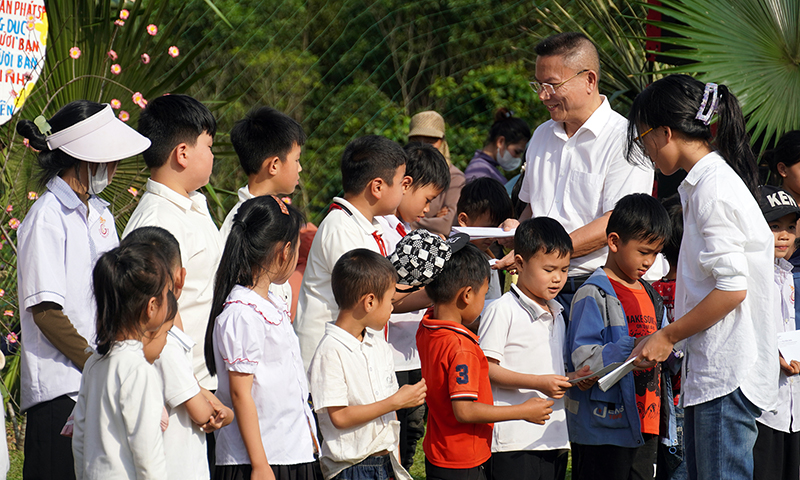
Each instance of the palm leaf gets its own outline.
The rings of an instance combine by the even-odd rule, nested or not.
[[[690,73],[703,80],[726,84],[739,100],[753,139],[764,149],[786,132],[800,128],[800,3],[796,0],[731,0],[724,2],[709,0],[662,0],[662,6],[651,7],[680,21],[683,25],[652,22],[657,26],[683,36],[684,38],[664,38],[663,41],[690,48],[671,52],[672,56],[696,62],[687,65],[671,68],[671,72]]]

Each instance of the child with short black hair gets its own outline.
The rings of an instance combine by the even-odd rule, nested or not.
[[[299,174],[302,170],[300,163],[300,155],[306,140],[306,135],[302,127],[296,120],[273,108],[267,107],[260,107],[252,110],[242,119],[236,122],[230,133],[231,142],[244,172],[248,178],[248,184],[238,190],[238,202],[227,215],[220,229],[223,239],[227,238],[234,217],[240,206],[246,201],[256,196],[269,195],[283,196],[292,194],[299,182]]]
[[[562,316],[563,307],[554,299],[566,282],[573,244],[568,233],[556,220],[546,217],[537,217],[523,222],[517,227],[514,239],[518,280],[505,295],[485,309],[479,329],[480,345],[489,363],[489,375],[495,405],[515,405],[532,398],[554,398],[553,412],[545,426],[521,421],[505,422],[494,426],[490,474],[492,479],[537,478],[543,480],[564,479],[566,474],[569,444],[563,396],[572,385],[567,380],[592,374],[588,366],[577,372],[566,373],[563,360],[566,323]],[[587,389],[593,382],[586,380],[580,386]]]
[[[408,479],[412,478],[401,465],[398,450],[400,425],[394,414],[395,410],[421,405],[425,398],[426,387],[424,381],[398,388],[394,373],[392,354],[381,333],[391,314],[397,274],[388,259],[368,249],[354,249],[344,254],[336,263],[332,272],[332,289],[339,311],[336,322],[325,325],[325,333],[313,357],[308,372],[315,411],[318,415],[323,441],[320,462],[325,479],[357,480]]]
[[[567,368],[572,370],[586,366],[595,372],[614,362],[624,362],[641,339],[657,331],[665,313],[660,295],[642,278],[653,263],[670,235],[670,219],[659,201],[648,194],[630,194],[619,200],[610,217],[606,231],[609,253],[605,266],[598,269],[578,290],[573,300],[567,334]],[[573,479],[605,479],[654,478],[662,407],[671,411],[671,399],[661,400],[662,383],[660,363],[648,368],[628,374],[604,392],[597,384],[587,391],[569,389],[565,403],[573,457]]]
[[[158,354],[159,348],[145,350],[143,344],[146,335],[160,329],[164,323],[172,320],[177,312],[177,302],[171,291],[172,281],[171,272],[163,256],[150,245],[132,244],[114,248],[100,257],[93,271],[93,284],[97,307],[97,350],[85,364],[74,414],[74,428],[72,444],[76,477],[80,479],[131,478],[167,478],[162,435],[160,424],[163,408],[160,380],[151,364]]]
[[[800,476],[800,428],[797,421],[800,414],[800,389],[797,385],[800,363],[797,359],[786,359],[779,354],[780,370],[777,410],[763,411],[757,421],[758,434],[753,451],[753,480],[797,480]],[[800,214],[800,209],[792,196],[782,188],[762,185],[759,189],[761,210],[775,238],[775,259],[774,272],[776,296],[772,314],[778,334],[795,331],[795,294],[792,266],[786,259],[796,240],[796,224]]]
[[[408,157],[406,165],[406,177],[411,183],[404,181],[405,191],[395,214],[377,217],[384,231],[383,238],[387,246],[387,251],[393,252],[397,244],[411,229],[410,224],[419,221],[429,209],[431,201],[449,187],[450,177],[446,160],[440,152],[431,145],[419,142],[413,142],[403,147]],[[386,338],[393,352],[395,371],[399,386],[417,383],[422,379],[415,337],[419,323],[424,313],[424,309],[404,313],[393,313],[386,329]],[[409,471],[413,463],[417,442],[424,436],[425,412],[424,404],[419,406],[398,411],[397,416],[401,424],[400,437],[400,456],[403,467]]]
[[[205,196],[197,190],[206,185],[212,172],[214,155],[211,149],[217,126],[213,115],[201,102],[189,96],[173,94],[152,99],[140,115],[138,131],[153,142],[143,155],[151,175],[146,184],[146,188],[123,233],[123,238],[135,229],[144,226],[159,226],[173,234],[180,244],[182,264],[186,269],[186,279],[182,295],[179,301],[184,330],[196,344],[203,345],[205,328],[211,307],[214,274],[222,253],[222,244],[218,230],[210,214]],[[209,374],[205,366],[202,349],[193,349],[193,371],[201,386],[209,390],[216,390],[216,382]]]
[[[325,324],[336,320],[339,308],[334,301],[331,283],[331,274],[336,261],[346,252],[355,248],[366,248],[384,256],[390,253],[382,236],[384,232],[376,217],[395,213],[402,199],[404,186],[406,154],[400,145],[384,137],[372,135],[355,139],[347,145],[342,157],[341,168],[344,198],[335,197],[329,213],[320,225],[311,246],[298,300],[298,307],[294,327],[299,339],[304,364],[307,368],[325,330]]]
[[[479,177],[467,183],[463,189],[458,204],[458,212],[456,217],[457,225],[463,227],[495,227],[508,218],[514,218],[514,209],[509,196],[503,184],[493,178],[485,177]],[[498,269],[490,272],[489,288],[486,299],[489,304],[503,295],[503,287]],[[490,258],[495,258],[499,254],[502,258],[502,248],[496,246],[492,249],[495,239],[490,238],[471,241]]]
[[[422,320],[417,335],[423,377],[429,386],[430,392],[426,400],[429,411],[427,432],[423,444],[426,460],[426,476],[432,479],[485,479],[483,466],[491,456],[492,422],[520,419],[541,424],[548,420],[553,402],[534,397],[519,405],[494,406],[488,372],[488,363],[478,344],[478,337],[466,328],[479,316],[484,306],[484,298],[488,288],[489,266],[485,256],[477,247],[464,241],[463,248],[456,239],[451,243],[456,251],[444,256],[444,265],[425,288],[434,305]]]

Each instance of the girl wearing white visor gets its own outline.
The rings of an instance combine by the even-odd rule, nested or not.
[[[20,305],[22,346],[21,377],[21,409],[27,412],[27,422],[23,476],[27,479],[75,479],[70,439],[59,435],[73,409],[80,385],[81,372],[94,344],[96,309],[92,291],[92,270],[98,257],[119,244],[114,221],[105,201],[96,196],[111,182],[120,160],[139,154],[150,146],[150,141],[116,118],[110,105],[81,100],[69,103],[48,120],[40,116],[33,121],[23,120],[18,123],[17,132],[29,140],[31,146],[39,151],[40,178],[47,191],[34,203],[18,230],[18,290]]]

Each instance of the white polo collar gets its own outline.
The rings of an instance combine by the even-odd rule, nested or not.
[[[148,178],[146,185],[146,191],[161,197],[175,204],[184,211],[195,210],[201,213],[206,213],[208,209],[206,199],[204,195],[196,191],[190,192],[188,198],[176,192],[165,185]]]
[[[338,205],[344,213],[353,219],[357,224],[367,235],[371,235],[376,231],[380,236],[384,232],[376,220],[375,223],[371,222],[355,207],[349,202],[343,198],[339,197],[334,197],[333,204]]]
[[[521,307],[527,311],[531,317],[531,321],[540,320],[542,316],[546,315],[554,319],[564,310],[561,304],[554,300],[549,300],[547,303],[552,314],[526,295],[518,288],[516,284],[512,284],[510,291]]]
[[[46,188],[55,195],[59,202],[67,208],[71,210],[78,210],[85,211],[86,206],[68,184],[60,176],[55,176],[46,184]],[[93,209],[101,211],[110,204],[96,195],[90,195],[88,202]]]
[[[696,162],[694,166],[689,171],[683,182],[694,187],[705,173],[705,171],[712,167],[716,163],[726,161],[715,151],[706,155]]]
[[[602,103],[579,128],[572,137],[575,137],[584,131],[589,131],[596,137],[601,136],[602,130],[608,125],[612,110],[606,96],[601,95]],[[560,138],[566,142],[569,138],[565,130],[564,122],[555,122],[554,133]]]
[[[375,341],[373,333],[367,328],[364,329],[363,341],[361,341],[345,330],[334,323],[326,323],[326,333],[341,343],[351,351],[358,351],[362,348],[362,344],[369,345],[373,345]]]

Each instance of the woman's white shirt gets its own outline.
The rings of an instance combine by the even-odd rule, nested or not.
[[[92,291],[92,270],[99,256],[119,245],[114,219],[107,207],[108,203],[95,196],[89,197],[88,208],[62,178],[56,176],[48,182],[46,192],[34,203],[17,232],[18,258],[18,288],[20,307],[22,346],[21,383],[22,410],[66,394],[75,400],[81,381],[81,371],[46,339],[34,322],[31,308],[43,302],[51,302],[59,304],[78,332],[93,346],[95,339],[95,318],[96,306]]]
[[[765,410],[773,409],[777,400],[778,368],[776,329],[772,315],[775,299],[773,274],[774,238],[753,196],[740,178],[718,153],[714,152],[705,156],[694,165],[679,188],[683,208],[684,232],[678,263],[675,302],[675,318],[679,319],[698,304],[715,288],[724,291],[748,291],[745,300],[713,326],[686,339],[681,400],[683,406],[697,405],[729,394],[739,388],[752,403]]]

